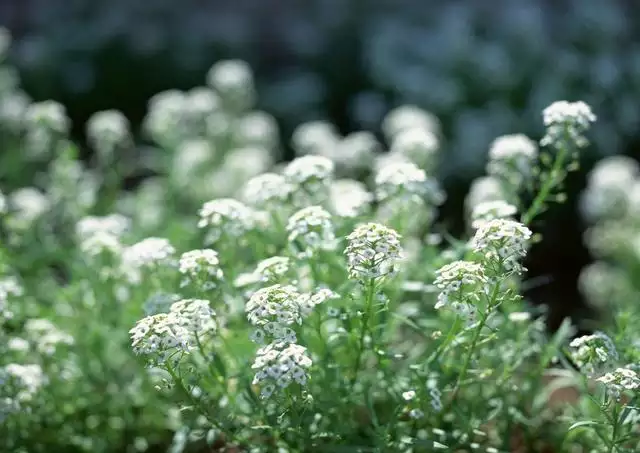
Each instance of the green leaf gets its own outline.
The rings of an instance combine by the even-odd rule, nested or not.
[[[568,428],[568,432],[570,432],[578,428],[595,425],[599,425],[600,423],[596,421],[590,420],[586,421],[583,421],[577,422],[573,424]]]

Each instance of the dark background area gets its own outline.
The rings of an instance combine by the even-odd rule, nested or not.
[[[622,153],[635,156],[638,149],[640,109],[640,18],[632,0],[515,0],[511,1],[353,0],[234,0],[185,0],[178,2],[166,0],[0,0],[0,25],[6,26],[15,38],[10,60],[19,69],[24,89],[35,100],[54,99],[64,104],[74,123],[74,136],[82,143],[84,123],[96,111],[115,107],[124,112],[137,130],[144,115],[149,97],[165,89],[186,89],[203,84],[206,71],[216,61],[225,58],[247,59],[255,71],[261,107],[277,116],[285,144],[293,128],[304,120],[328,118],[344,133],[378,127],[382,113],[400,103],[415,103],[439,116],[446,138],[442,176],[449,197],[440,218],[457,233],[463,232],[462,205],[470,181],[483,173],[483,158],[491,139],[503,134],[522,132],[539,139],[541,132],[541,109],[555,99],[587,100],[598,116],[591,149],[582,158],[582,171],[571,175],[567,185],[569,203],[552,207],[536,226],[546,239],[530,253],[531,299],[552,306],[551,324],[556,326],[567,313],[586,313],[575,283],[580,270],[590,259],[582,243],[583,226],[575,205],[589,168],[604,155]]]

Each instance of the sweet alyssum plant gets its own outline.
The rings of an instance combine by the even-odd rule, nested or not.
[[[277,166],[281,145],[273,117],[253,109],[256,95],[250,70],[242,61],[224,61],[213,66],[202,88],[161,93],[152,99],[143,130],[154,145],[136,150],[125,118],[116,111],[100,112],[88,123],[88,139],[96,152],[94,162],[84,165],[67,137],[69,122],[60,103],[25,103],[25,112],[13,122],[2,121],[3,144],[29,153],[7,153],[7,168],[22,168],[22,174],[4,171],[1,204],[3,233],[0,288],[0,437],[11,451],[155,451],[171,438],[170,452],[207,450],[301,452],[541,451],[545,448],[574,452],[637,451],[639,444],[637,424],[637,308],[622,307],[616,331],[572,339],[568,325],[552,336],[544,330],[544,316],[521,297],[525,255],[535,239],[536,222],[551,201],[561,200],[564,177],[575,165],[595,117],[584,103],[557,102],[542,112],[547,134],[539,144],[522,135],[499,137],[490,148],[487,176],[475,182],[466,201],[470,238],[450,238],[434,220],[445,195],[434,176],[442,136],[437,120],[417,107],[403,106],[388,113],[382,125],[389,152],[367,131],[341,137],[328,122],[301,124],[291,139],[298,158]],[[581,391],[578,403],[559,407],[549,403],[549,395],[558,385],[572,385]],[[152,173],[133,193],[121,190],[122,179]],[[549,367],[566,369],[563,380],[548,380]],[[2,99],[20,99],[15,87],[1,95]],[[26,177],[35,187],[19,187]]]

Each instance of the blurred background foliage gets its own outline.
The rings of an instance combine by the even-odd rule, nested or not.
[[[186,89],[202,84],[204,75],[213,62],[226,58],[245,58],[256,72],[260,107],[277,116],[286,143],[294,127],[306,120],[329,119],[344,133],[362,129],[378,131],[382,115],[392,107],[404,103],[416,104],[436,114],[442,122],[444,135],[442,176],[449,198],[440,215],[457,233],[463,230],[462,202],[471,180],[482,174],[488,145],[498,135],[521,132],[540,138],[542,108],[558,99],[585,100],[599,116],[589,154],[582,159],[584,170],[571,176],[568,185],[569,202],[548,212],[544,219],[545,241],[534,249],[529,262],[532,299],[554,306],[552,325],[581,304],[576,288],[577,274],[590,257],[582,245],[583,226],[576,212],[577,193],[583,188],[586,172],[601,156],[619,153],[635,155],[639,144],[640,102],[640,24],[634,0],[366,0],[237,0],[230,2],[219,0],[0,0],[0,23],[13,33],[11,61],[18,68],[24,89],[35,100],[54,99],[64,104],[73,121],[75,137],[83,143],[84,124],[93,112],[113,108],[123,111],[137,131],[151,96],[165,89]],[[10,83],[11,73],[0,74],[0,83]]]

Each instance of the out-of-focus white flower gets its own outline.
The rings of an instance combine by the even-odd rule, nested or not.
[[[217,242],[221,237],[225,236],[233,238],[239,238],[254,228],[256,220],[255,212],[241,202],[237,200],[229,198],[222,198],[206,202],[202,207],[199,212],[200,219],[197,226],[207,230],[207,243],[211,244]]]
[[[308,156],[299,157],[290,162],[285,168],[283,174],[286,179],[294,188],[293,194],[294,198],[294,205],[302,207],[322,203],[328,199],[330,187],[334,174],[334,163],[329,159],[325,157],[316,155],[306,155]]]
[[[40,102],[32,103],[27,110],[25,119],[28,128],[35,129],[43,127],[54,132],[61,134],[68,134],[71,124],[64,106],[56,101],[49,100]]]
[[[631,200],[633,193],[633,188],[636,182],[640,167],[635,159],[625,156],[612,156],[603,159],[598,162],[588,175],[587,186],[580,198],[580,207],[585,220],[592,223],[604,219],[616,219],[626,214],[631,205]]]
[[[288,240],[297,251],[301,257],[310,257],[320,250],[332,250],[336,244],[336,239],[331,214],[320,206],[309,206],[294,213],[288,220],[286,227],[288,235]]]
[[[357,227],[347,238],[348,244],[345,250],[348,262],[348,272],[350,278],[359,280],[383,278],[394,275],[397,270],[397,263],[402,257],[402,249],[400,243],[400,235],[395,231],[383,225],[374,223],[368,223]]]
[[[50,202],[46,195],[35,188],[27,187],[16,190],[9,195],[9,204],[13,217],[17,224],[24,227],[28,227],[48,210],[50,206]]]
[[[415,164],[408,162],[399,162],[380,169],[375,178],[376,192],[377,199],[382,202],[392,199],[409,201],[416,200],[424,200],[433,205],[439,205],[443,203],[445,198],[444,194],[435,180],[431,178],[427,177],[426,173]]]
[[[333,291],[327,288],[322,288],[313,292],[305,293],[301,295],[300,300],[300,305],[302,312],[305,316],[309,315],[315,308],[317,306],[324,303],[329,300],[333,299],[337,299],[341,296]]]
[[[113,152],[114,147],[126,144],[131,140],[129,120],[118,110],[107,110],[93,114],[87,122],[87,138],[91,145],[100,153],[108,156]]]
[[[595,332],[592,334],[576,338],[569,343],[571,357],[580,370],[589,376],[602,371],[618,360],[618,353],[612,339],[602,332]]]
[[[343,174],[355,174],[370,169],[374,161],[375,156],[379,151],[381,146],[373,134],[367,131],[358,131],[350,134],[341,139],[334,147],[329,148],[330,151],[328,155],[335,163],[339,172]]]
[[[203,249],[189,251],[182,254],[179,260],[178,268],[183,277],[180,285],[183,287],[193,283],[197,283],[201,285],[203,290],[207,291],[215,288],[224,277],[220,264],[217,252],[211,249]]]
[[[253,106],[255,101],[256,96],[253,73],[250,67],[245,61],[239,60],[223,60],[214,64],[207,73],[207,81],[208,85],[215,89],[223,100],[226,107],[230,108],[233,112],[242,112],[247,110]]]
[[[11,337],[7,343],[8,350],[13,351],[20,352],[24,352],[28,351],[30,346],[28,341],[23,338],[17,337]]]
[[[337,148],[340,138],[338,131],[332,123],[324,121],[311,121],[299,125],[293,132],[291,140],[293,148],[298,156],[302,156],[310,154],[315,154],[329,157],[333,155],[335,147]]]
[[[46,376],[40,365],[34,364],[21,365],[23,364],[10,363],[0,370],[0,376],[4,375],[13,381],[17,387],[18,391],[15,398],[19,404],[31,401],[40,388],[48,382],[47,376]]]
[[[36,349],[40,354],[51,355],[55,352],[58,344],[71,345],[75,343],[74,338],[70,335],[58,329],[53,323],[46,319],[29,319],[25,324],[24,329],[28,339],[36,345]]]
[[[469,191],[465,199],[465,209],[469,216],[475,207],[481,203],[491,201],[502,201],[506,199],[506,197],[502,186],[496,178],[487,176],[483,176],[474,180],[471,184]]]
[[[274,117],[266,112],[258,111],[253,111],[240,118],[235,124],[234,136],[237,143],[243,146],[254,146],[266,149],[272,153],[276,152],[279,144],[279,132],[277,123]]]
[[[508,272],[512,272],[521,273],[524,269],[519,261],[526,255],[532,232],[527,227],[520,223],[512,220],[502,219],[496,219],[487,222],[480,226],[471,241],[471,246],[475,252],[482,255],[489,269],[494,273],[500,274],[503,269]]]
[[[440,134],[440,122],[434,115],[414,105],[403,105],[390,110],[385,116],[383,120],[382,127],[383,132],[388,141],[392,141],[400,133],[409,129],[421,129],[432,133],[437,136]]]
[[[291,260],[289,257],[281,256],[275,256],[263,260],[258,263],[254,272],[254,273],[261,281],[273,283],[279,282],[291,269]]]
[[[476,229],[478,228],[488,221],[496,219],[507,219],[513,217],[517,212],[517,208],[514,206],[502,200],[496,200],[494,201],[488,201],[477,204],[474,208],[471,214],[471,224],[472,228]]]
[[[372,193],[368,191],[365,185],[359,181],[348,179],[342,179],[332,182],[330,189],[330,203],[331,211],[339,217],[348,218],[355,218],[367,213],[371,210],[371,204],[374,197]]]
[[[402,397],[405,401],[409,401],[413,400],[416,396],[416,392],[412,390],[411,391],[407,391],[402,393]]]
[[[510,190],[519,190],[533,175],[533,168],[538,155],[538,148],[535,142],[523,134],[513,134],[499,137],[493,141],[490,147],[489,154],[489,161],[487,165],[487,173],[491,176],[493,176],[505,183]]]
[[[431,173],[434,169],[438,150],[440,145],[439,140],[433,131],[419,127],[414,127],[401,130],[394,137],[390,147],[390,152],[399,154],[405,157],[427,172]]]
[[[76,223],[75,233],[81,240],[86,239],[98,233],[104,233],[112,235],[118,238],[123,236],[130,228],[131,224],[131,220],[127,217],[116,213],[105,216],[88,216],[81,219]]]
[[[308,378],[308,374],[307,370],[311,367],[312,362],[308,355],[305,347],[295,344],[289,343],[275,342],[263,347],[258,350],[252,368],[257,371],[253,380],[253,384],[260,384],[262,388],[261,393],[261,398],[269,398],[277,388],[283,389],[288,387],[294,381],[302,386],[306,385]]]
[[[193,138],[182,142],[176,148],[170,172],[171,179],[180,187],[189,187],[193,182],[194,178],[201,176],[205,169],[209,168],[214,156],[215,151],[211,144],[206,140]]]
[[[543,122],[546,128],[546,133],[540,142],[544,146],[551,145],[556,147],[563,146],[575,146],[579,148],[586,146],[589,143],[584,135],[590,127],[591,123],[596,122],[596,117],[589,106],[585,103],[581,101],[574,102],[562,101],[557,101],[544,109],[543,114]]]
[[[176,250],[166,238],[150,237],[130,246],[124,251],[123,258],[124,262],[138,268],[156,265],[168,264],[172,263]]]
[[[244,186],[242,198],[246,203],[255,208],[269,211],[281,208],[289,201],[294,187],[286,180],[284,176],[274,173],[264,173],[250,179]]]

